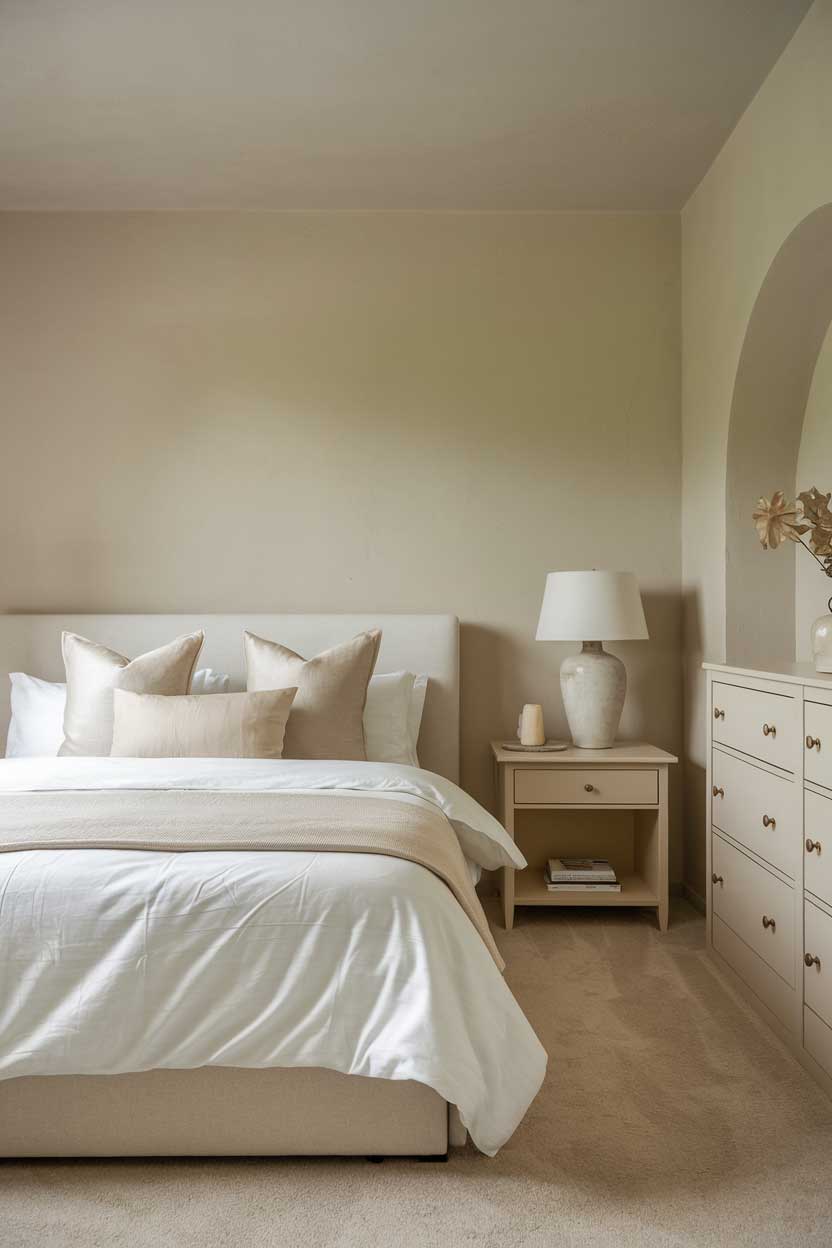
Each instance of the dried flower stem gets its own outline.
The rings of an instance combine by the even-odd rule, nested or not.
[[[817,555],[805,541],[801,537],[796,539],[796,543],[804,547],[823,570],[826,576],[832,577],[832,558],[823,559]]]

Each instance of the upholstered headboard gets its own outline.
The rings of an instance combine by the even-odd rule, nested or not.
[[[248,614],[128,615],[0,615],[0,743],[4,749],[10,713],[8,672],[20,670],[47,680],[64,680],[60,638],[63,629],[84,635],[131,657],[202,627],[207,635],[198,665],[229,673],[234,688],[245,687],[245,670],[242,635],[245,628],[288,646],[309,657],[370,627],[381,627],[383,635],[376,673],[406,670],[430,676],[419,744],[421,766],[459,782],[459,671],[458,620],[449,614]]]

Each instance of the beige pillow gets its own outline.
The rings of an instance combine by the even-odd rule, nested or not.
[[[377,659],[381,638],[380,630],[370,630],[307,661],[290,649],[247,632],[244,636],[248,691],[296,686],[298,690],[286,730],[283,754],[284,758],[366,760],[363,717],[368,685]]]
[[[120,689],[114,691],[114,724],[111,756],[119,757],[281,758],[284,732],[296,690],[287,688],[262,692],[175,696],[131,693]]]
[[[58,755],[104,756],[110,754],[113,728],[113,689],[118,688],[140,693],[171,695],[183,695],[189,692],[192,678],[205,635],[200,631],[183,637],[131,660],[103,646],[69,632],[62,633],[62,647],[66,673],[67,693],[63,727],[64,740]]]

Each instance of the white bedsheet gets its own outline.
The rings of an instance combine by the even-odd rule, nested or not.
[[[457,1106],[474,1142],[485,1153],[494,1154],[517,1126],[543,1078],[547,1057],[477,933],[447,887],[424,867],[382,855],[257,852],[179,853],[88,849],[0,853],[0,1077],[57,1074],[110,1074],[159,1068],[321,1066],[359,1075],[423,1081]],[[416,768],[383,764],[234,760],[65,759],[0,761],[0,793],[28,789],[123,787],[291,789],[343,788],[438,805],[452,822],[468,856],[486,866],[515,849],[495,820],[453,784]]]

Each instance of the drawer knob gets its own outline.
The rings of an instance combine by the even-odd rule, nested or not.
[[[804,956],[804,962],[807,968],[811,968],[814,964],[819,971],[821,968],[821,962],[818,956],[814,956],[807,951]]]
[[[768,723],[764,723],[762,727],[763,734],[767,737],[770,736],[774,739],[776,736],[776,725],[769,725]]]
[[[712,872],[712,882],[714,885],[719,884],[723,884],[724,880],[722,876]]]
[[[810,734],[805,737],[806,747],[810,749],[816,748],[819,752],[821,747],[821,742],[820,738],[814,737]]]
[[[724,798],[724,788],[714,785],[712,789],[712,793],[713,797]]]
[[[762,924],[765,930],[770,928],[772,932],[776,931],[776,920],[765,915],[762,915]]]
[[[585,783],[584,788],[587,793],[591,793],[595,791],[593,784],[589,783]]]
[[[764,814],[762,818],[762,822],[764,827],[776,828],[776,819],[765,814]]]
[[[714,719],[717,720],[721,719],[724,720],[725,718],[725,710],[714,706]]]
[[[806,849],[809,853],[816,851],[820,855],[822,847],[820,842],[807,837],[805,844]]]

